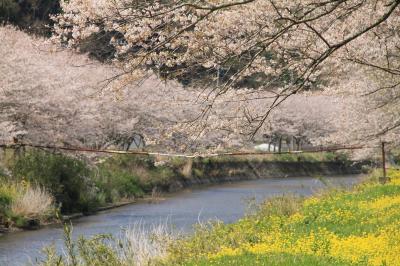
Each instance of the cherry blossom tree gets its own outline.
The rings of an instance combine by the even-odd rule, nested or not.
[[[130,1],[122,0],[104,1],[72,0],[62,4],[63,13],[54,18],[56,22],[54,40],[65,45],[77,48],[94,34],[108,34],[111,44],[115,49],[114,61],[122,70],[121,76],[126,74],[132,82],[144,76],[151,70],[162,78],[184,81],[188,79],[206,81],[206,83],[194,83],[193,88],[201,84],[206,89],[201,118],[212,119],[216,112],[211,110],[222,98],[243,102],[253,101],[248,107],[240,104],[246,127],[252,129],[252,135],[264,130],[272,110],[276,109],[291,96],[302,91],[341,87],[350,90],[354,88],[344,86],[342,82],[352,72],[361,69],[375,85],[371,95],[379,92],[381,101],[399,87],[399,38],[400,0],[330,0],[326,1],[296,0],[218,0],[184,1],[177,0],[163,1]],[[391,119],[384,131],[392,130],[400,125],[396,119]],[[261,105],[263,110],[254,111],[254,106]],[[231,116],[240,109],[232,108]],[[269,100],[260,103],[260,97]],[[396,97],[385,100],[394,102]]]
[[[336,131],[320,141],[339,144],[350,143],[367,145],[371,147],[378,146],[383,141],[396,146],[400,144],[398,136],[400,132],[399,123],[399,116],[400,112],[398,99],[400,91],[393,83],[396,80],[390,75],[385,75],[370,68],[364,68],[360,67],[347,74],[343,80],[334,88],[325,91],[324,94],[333,95],[342,102],[342,109],[333,120],[336,127]]]
[[[129,140],[135,134],[141,134],[148,144],[158,150],[172,150],[177,151],[207,149],[224,149],[230,147],[242,148],[252,144],[247,139],[252,130],[247,124],[251,117],[264,112],[264,107],[272,102],[275,94],[265,90],[242,89],[230,90],[214,100],[213,107],[209,111],[205,119],[203,109],[208,108],[209,91],[200,91],[196,88],[184,87],[175,81],[164,82],[152,74],[138,83],[124,75],[119,77],[117,85],[109,82],[125,72],[112,65],[101,63],[67,49],[62,49],[39,38],[34,38],[11,27],[0,27],[0,36],[2,43],[0,50],[0,124],[2,128],[0,135],[0,143],[12,142],[13,138],[36,144],[48,144],[86,146],[105,148],[117,141]],[[341,109],[332,96],[297,95],[280,106],[278,111],[272,114],[257,136],[260,141],[264,141],[262,134],[274,134],[300,136],[313,140],[328,135],[336,129],[332,119]],[[121,83],[127,84],[125,89],[119,88]]]
[[[172,147],[178,151],[189,147],[222,148],[228,146],[244,146],[248,136],[260,139],[265,135],[304,137],[316,144],[358,143],[377,136],[390,140],[394,139],[399,126],[397,105],[399,80],[399,1],[353,0],[310,1],[306,0],[286,1],[282,0],[152,1],[135,1],[119,0],[107,1],[71,0],[60,3],[64,12],[54,17],[55,23],[53,41],[62,46],[45,43],[41,40],[31,38],[8,27],[0,29],[3,36],[0,88],[2,88],[2,125],[8,129],[2,138],[8,138],[12,135],[23,135],[34,140],[107,146],[111,140],[129,138],[132,132],[143,135],[147,143]],[[62,48],[68,46],[84,52],[91,51],[90,44],[106,45],[105,53],[111,64],[103,64]]]

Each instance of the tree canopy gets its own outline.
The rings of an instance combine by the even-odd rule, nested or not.
[[[116,0],[109,1],[72,0],[60,2],[62,12],[52,17],[54,23],[52,40],[63,47],[70,47],[101,60],[104,64],[77,57],[78,62],[88,60],[75,71],[71,61],[76,57],[63,50],[59,56],[51,56],[52,51],[61,47],[46,45],[46,56],[37,57],[31,46],[24,52],[8,54],[7,49],[22,50],[12,42],[20,43],[19,38],[32,42],[18,33],[13,41],[9,28],[1,30],[10,42],[3,47],[3,61],[8,59],[5,69],[3,81],[16,77],[17,68],[9,69],[10,65],[18,66],[26,74],[20,83],[27,81],[23,89],[32,88],[29,93],[40,94],[36,88],[54,86],[74,94],[74,84],[103,92],[107,91],[118,98],[124,94],[124,104],[105,104],[101,101],[70,99],[81,103],[75,107],[86,114],[79,118],[93,120],[98,131],[90,142],[106,142],[106,135],[120,134],[121,130],[136,131],[154,139],[208,139],[211,146],[238,140],[238,136],[260,137],[264,134],[305,135],[316,143],[349,143],[370,141],[379,139],[395,141],[400,130],[399,109],[400,90],[399,43],[400,1],[388,0],[297,0],[293,1],[277,0],[224,0],[192,1],[170,0],[140,1]],[[65,65],[65,69],[55,68],[48,77],[41,76],[38,69],[32,70],[18,59],[25,54],[26,60],[35,59],[43,70],[53,60]],[[113,130],[112,115],[115,111],[125,118],[132,118],[128,126]],[[12,99],[7,94],[16,96],[19,89],[15,80],[4,84],[5,98]],[[43,102],[54,102],[50,94],[36,101],[35,106],[47,114],[48,105]],[[70,138],[78,138],[76,129],[63,129],[58,132],[70,134]],[[96,104],[104,108],[103,117],[93,113]],[[64,109],[66,113],[77,114],[68,103]],[[32,115],[19,104],[18,107],[26,115]],[[159,86],[160,80],[169,80],[165,86]],[[75,82],[61,82],[62,86],[54,85],[65,79]],[[137,121],[138,113],[146,117]],[[89,65],[96,65],[91,73]]]
[[[46,27],[46,24],[51,24],[50,16],[61,12],[60,7],[60,1],[54,0],[0,0],[0,22],[11,23],[24,29],[30,32],[43,35],[49,35],[52,31]]]
[[[207,76],[207,84],[199,84],[210,89],[207,107],[203,110],[206,117],[216,98],[238,87],[268,91],[272,100],[265,106],[262,113],[247,113],[248,123],[256,133],[262,128],[271,112],[292,95],[317,86],[329,89],[341,87],[349,93],[356,91],[342,84],[349,77],[345,74],[354,72],[371,86],[364,86],[364,94],[376,95],[383,101],[382,93],[397,93],[399,84],[399,38],[400,0],[331,0],[327,1],[303,0],[223,0],[189,1],[176,0],[164,1],[127,1],[121,0],[105,1],[71,0],[62,4],[63,13],[56,17],[55,40],[71,47],[77,47],[95,34],[104,33],[109,34],[111,44],[115,50],[114,61],[124,69],[124,73],[134,79],[142,77],[150,68],[162,78],[184,80],[188,77]],[[397,128],[400,122],[390,120],[378,134]],[[249,91],[247,101],[256,98]]]

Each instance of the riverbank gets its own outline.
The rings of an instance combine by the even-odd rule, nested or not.
[[[305,200],[285,197],[280,197],[262,204],[256,214],[244,218],[233,224],[215,224],[210,227],[200,227],[193,236],[175,242],[171,245],[170,252],[165,263],[169,265],[394,265],[399,265],[400,241],[400,171],[390,170],[389,174],[391,181],[385,184],[379,184],[378,179],[379,173],[372,174],[370,181],[360,185],[350,192],[334,190],[323,195],[311,197]]]
[[[246,216],[233,223],[212,222],[198,224],[194,233],[188,236],[175,237],[157,229],[149,232],[148,242],[141,246],[137,240],[137,232],[126,234],[117,239],[106,238],[104,234],[82,239],[77,242],[64,242],[68,251],[62,257],[57,256],[55,247],[48,249],[47,256],[43,261],[49,265],[57,261],[65,262],[74,259],[82,261],[82,265],[122,266],[133,265],[334,265],[382,265],[395,266],[399,265],[400,239],[400,172],[392,170],[387,172],[391,178],[385,185],[379,182],[380,172],[376,171],[370,175],[369,179],[350,190],[334,188],[307,198],[285,194],[265,201]],[[65,239],[69,239],[69,229],[67,229]],[[110,245],[110,241],[115,241],[116,245]],[[134,252],[138,250],[131,247],[139,248],[140,253]],[[80,254],[86,252],[84,257]],[[138,235],[143,236],[143,231]]]
[[[343,155],[330,153],[318,154],[299,154],[244,157],[225,157],[186,159],[175,158],[171,159],[121,155],[109,157],[100,157],[90,161],[84,158],[80,158],[40,151],[31,150],[19,155],[9,162],[7,171],[3,171],[2,186],[9,189],[0,194],[0,222],[3,226],[3,231],[9,231],[16,228],[27,229],[33,229],[45,224],[57,222],[55,211],[60,212],[66,218],[76,217],[94,213],[105,208],[113,208],[145,198],[155,199],[164,193],[175,192],[188,187],[209,184],[245,180],[281,177],[304,176],[342,175],[359,173],[362,168],[362,163],[355,163],[348,160]],[[52,202],[46,210],[46,220],[40,212],[35,215],[14,214],[12,206],[19,196],[12,192],[26,185],[34,189],[40,190],[47,195],[47,202]]]
[[[365,175],[351,175],[349,176],[325,176],[324,178],[306,177],[276,178],[261,179],[208,185],[184,189],[178,192],[169,194],[156,204],[142,202],[100,212],[95,215],[86,216],[72,220],[72,239],[78,240],[82,236],[88,241],[101,235],[113,237],[117,244],[127,242],[126,236],[133,241],[132,246],[133,255],[143,254],[145,259],[158,250],[157,245],[165,246],[170,240],[193,234],[198,224],[206,224],[210,221],[220,221],[228,224],[233,223],[256,210],[255,206],[265,200],[282,195],[297,195],[301,197],[309,197],[328,188],[350,188],[364,180]],[[44,247],[53,246],[58,255],[65,255],[64,239],[62,229],[59,225],[44,227],[39,230],[18,232],[0,237],[0,265],[8,265],[23,266],[29,261],[41,260],[45,258],[43,251]],[[79,245],[77,241],[73,248],[79,253]],[[153,265],[144,263],[140,264],[131,263],[130,265]],[[166,234],[159,237],[160,230]],[[150,237],[147,242],[142,236]],[[163,240],[159,244],[158,239]]]

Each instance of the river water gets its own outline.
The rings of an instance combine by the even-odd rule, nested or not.
[[[236,221],[245,214],[249,199],[260,201],[265,198],[286,194],[293,194],[305,196],[309,196],[325,188],[327,183],[336,187],[350,187],[360,181],[361,176],[338,176],[325,178],[323,183],[318,178],[304,177],[256,180],[236,182],[189,189],[171,195],[157,204],[145,203],[138,203],[102,212],[95,215],[80,218],[73,221],[74,236],[83,235],[88,236],[100,233],[110,233],[116,235],[120,233],[122,229],[139,222],[145,226],[149,226],[167,222],[180,232],[187,233],[191,232],[193,224],[216,219],[229,223]],[[61,250],[63,239],[63,231],[61,226],[50,226],[39,230],[19,232],[0,236],[0,265],[24,265],[34,262],[36,258],[41,256],[40,249],[53,243]]]

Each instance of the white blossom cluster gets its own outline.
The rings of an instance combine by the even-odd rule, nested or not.
[[[140,70],[148,65],[174,67],[185,66],[184,71],[191,71],[191,67],[200,66],[207,68],[227,67],[230,61],[243,60],[244,64],[226,85],[230,85],[253,73],[260,73],[281,75],[288,71],[293,71],[299,74],[302,81],[307,83],[320,74],[321,68],[327,60],[332,64],[343,64],[343,56],[355,54],[374,58],[381,43],[379,39],[388,37],[388,31],[393,32],[390,42],[391,46],[396,46],[397,31],[399,16],[398,1],[388,0],[352,0],[330,1],[300,0],[291,1],[285,0],[266,1],[262,0],[244,1],[237,0],[205,1],[133,1],[120,0],[106,1],[73,0],[63,2],[63,13],[53,18],[56,22],[54,39],[74,47],[91,34],[100,31],[119,33],[111,41],[117,51],[116,57],[128,54],[124,59],[124,66],[131,72]],[[266,57],[264,52],[273,52],[273,58]],[[375,24],[379,25],[372,31],[366,31]],[[371,39],[377,41],[371,46]]]
[[[91,60],[86,57],[53,45],[31,37],[10,27],[0,27],[0,36],[3,44],[0,48],[0,124],[2,128],[0,142],[11,142],[14,136],[24,141],[39,144],[78,145],[93,145],[101,148],[116,135],[138,133],[144,136],[147,144],[155,145],[157,150],[170,149],[175,151],[184,150],[188,148],[222,149],[247,145],[252,129],[252,117],[260,116],[273,100],[273,94],[265,91],[239,90],[231,90],[215,99],[213,108],[208,109],[209,90],[201,92],[194,88],[185,88],[174,82],[164,83],[153,75],[139,84],[128,84],[125,89],[111,90],[113,82],[123,82],[114,79],[121,71],[117,68]],[[334,104],[333,97],[297,95],[281,105],[279,111],[272,113],[269,120],[264,125],[259,135],[276,133],[316,139],[336,131],[332,119],[340,109],[340,105]]]
[[[376,142],[383,140],[395,142],[400,126],[399,115],[400,55],[400,0],[204,0],[200,1],[164,0],[140,1],[116,0],[71,0],[62,2],[63,13],[54,17],[55,24],[53,42],[76,49],[95,34],[108,34],[115,51],[113,65],[105,65],[64,50],[55,52],[60,46],[45,44],[7,27],[0,30],[1,39],[5,41],[1,48],[0,97],[2,105],[1,122],[11,134],[28,135],[35,140],[105,144],[113,134],[127,134],[134,131],[144,135],[148,143],[168,146],[177,151],[196,146],[214,149],[245,145],[249,136],[259,138],[266,133],[306,137],[316,144],[348,144]],[[173,81],[162,83],[159,77],[173,79],[184,76],[195,77],[199,70],[210,73],[212,82],[202,87],[184,87]],[[246,81],[257,78],[258,88],[251,88]]]
[[[340,90],[349,92],[358,106],[357,110],[337,117],[350,121],[357,112],[365,115],[366,106],[393,101],[380,111],[374,112],[386,118],[378,121],[387,121],[385,125],[378,123],[370,128],[372,135],[394,127],[398,124],[393,98],[397,99],[400,81],[399,61],[400,1],[396,0],[290,0],[219,0],[189,1],[171,0],[139,1],[135,2],[123,0],[104,1],[73,0],[63,3],[64,12],[54,18],[56,22],[54,40],[72,47],[79,47],[80,42],[92,33],[102,31],[115,34],[110,43],[116,47],[115,61],[133,81],[150,69],[169,69],[163,73],[172,79],[180,74],[193,75],[199,67],[218,74],[217,80],[206,94],[203,110],[208,111],[209,106],[232,99],[241,103],[232,108],[229,113],[238,113],[256,131],[265,130],[267,118],[271,119],[271,110],[276,108],[290,96],[306,89],[313,89],[317,84],[330,92]],[[239,91],[234,87],[256,74],[266,77],[259,89],[264,91],[245,90]],[[231,74],[219,79],[220,69]],[[377,90],[368,97],[359,97],[370,90]],[[363,123],[369,126],[372,122],[364,116]],[[263,97],[264,102],[255,100],[247,107],[246,103]],[[280,80],[281,86],[273,85],[276,80]],[[210,111],[210,118],[217,115]],[[253,109],[260,106],[263,111]]]

